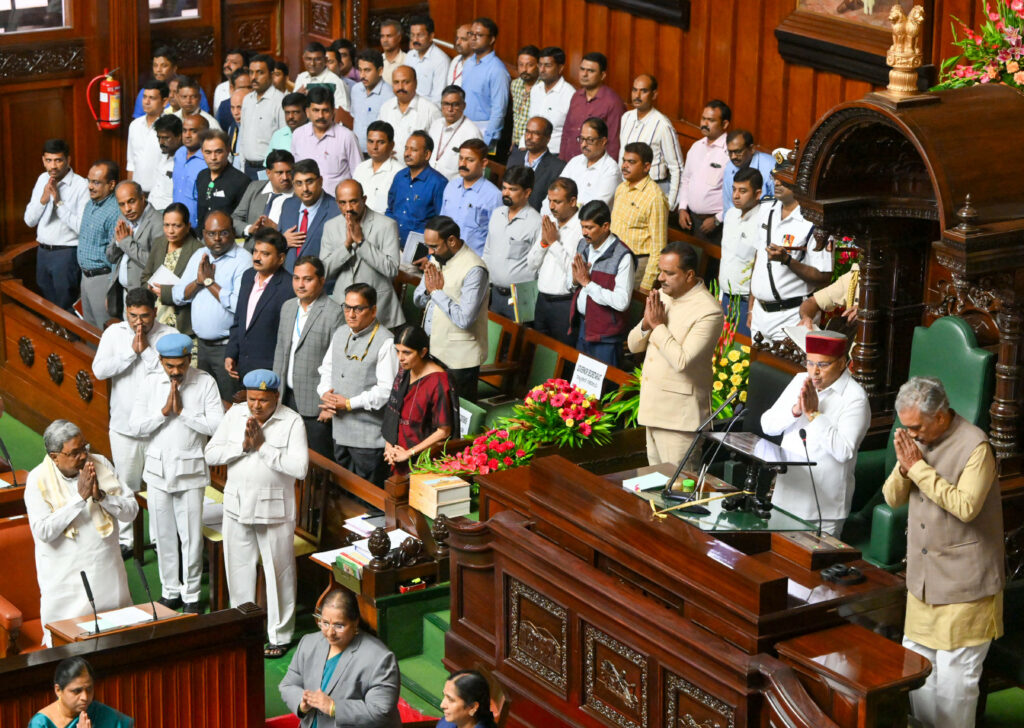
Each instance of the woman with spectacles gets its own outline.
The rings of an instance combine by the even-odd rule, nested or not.
[[[131,728],[134,724],[133,719],[94,699],[95,675],[90,664],[83,657],[72,657],[62,660],[57,666],[54,678],[54,692],[57,699],[37,713],[28,724],[28,728]]]
[[[456,409],[457,399],[449,370],[429,353],[429,336],[422,328],[406,324],[395,337],[395,344],[400,370],[396,378],[385,410],[382,431],[385,442],[384,458],[399,475],[409,473],[409,462],[422,452],[451,436],[459,437],[459,420]]]
[[[360,631],[358,603],[354,594],[346,589],[334,589],[324,598],[315,619],[321,631],[302,637],[293,659],[279,687],[282,700],[301,720],[301,728],[327,728],[332,725],[348,728],[397,728],[401,723],[397,705],[400,688],[399,672],[396,658],[385,645],[373,636]]]
[[[189,210],[183,203],[175,202],[168,206],[163,213],[163,236],[155,240],[141,278],[141,285],[149,287],[158,297],[157,321],[176,328],[180,332],[192,336],[190,309],[188,304],[179,306],[175,304],[172,293],[173,285],[169,283],[154,284],[149,281],[162,266],[179,278],[182,276],[192,255],[203,247],[202,241],[196,237],[189,224]]]

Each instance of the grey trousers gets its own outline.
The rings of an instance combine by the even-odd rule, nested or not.
[[[104,325],[108,318],[106,303],[107,290],[110,284],[110,274],[88,277],[82,275],[80,293],[82,304],[83,315],[86,321],[102,331]]]

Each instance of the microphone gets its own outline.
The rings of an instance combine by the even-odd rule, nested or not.
[[[739,396],[739,389],[732,392],[721,405],[702,422],[694,433],[695,436],[693,441],[681,460],[673,475],[663,489],[663,497],[667,497],[675,483],[678,479],[685,465],[700,439],[699,433],[703,431],[725,408]]]
[[[153,612],[153,621],[158,621],[157,613],[155,608],[155,604],[145,575],[140,561],[133,559],[137,570],[138,575],[151,604]]]
[[[80,573],[87,597],[93,609],[94,614],[95,634],[99,634],[100,630],[98,620],[98,616],[94,599],[88,578],[85,571],[83,569]]]
[[[818,518],[818,526],[816,534],[819,539],[821,536],[821,532],[822,518],[819,499],[813,475],[813,466],[807,465],[808,469],[817,510]],[[806,459],[810,461],[806,440],[807,434],[805,429],[801,428],[798,433],[803,445]]]

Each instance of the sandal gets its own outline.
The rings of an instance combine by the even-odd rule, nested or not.
[[[287,652],[290,646],[289,644],[281,645],[270,644],[268,643],[264,649],[264,655],[265,659],[278,659],[284,656]]]

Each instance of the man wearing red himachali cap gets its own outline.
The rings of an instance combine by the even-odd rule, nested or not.
[[[854,469],[857,452],[869,425],[870,411],[866,394],[847,369],[848,339],[842,334],[829,331],[815,331],[806,336],[806,374],[797,374],[771,408],[762,415],[761,428],[768,435],[783,435],[781,447],[794,453],[803,453],[800,431],[805,430],[809,459],[816,463],[813,472],[820,508],[819,515],[808,467],[792,467],[785,473],[777,475],[772,504],[804,520],[815,522],[821,519],[821,530],[839,538],[850,509],[854,490]]]

